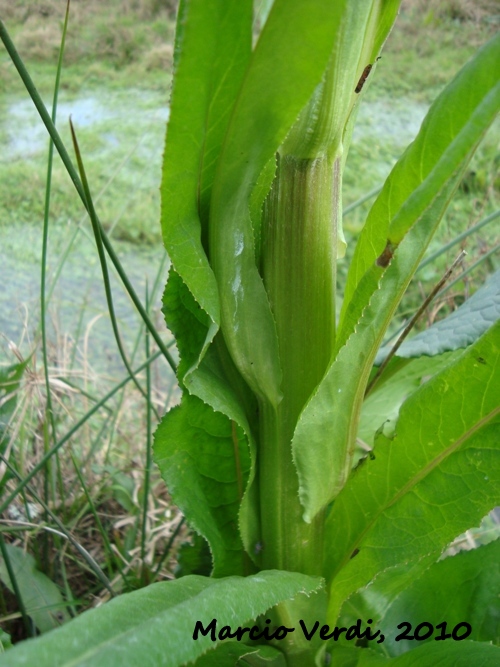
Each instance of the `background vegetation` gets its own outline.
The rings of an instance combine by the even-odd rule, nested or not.
[[[49,312],[49,370],[57,434],[63,438],[80,419],[83,426],[4,511],[0,528],[7,544],[21,546],[35,556],[38,566],[64,593],[65,603],[45,599],[46,622],[57,624],[59,611],[72,615],[119,592],[173,575],[179,560],[185,572],[197,569],[178,557],[178,545],[188,536],[161,480],[150,467],[147,453],[156,417],[177,399],[174,377],[163,361],[152,366],[147,403],[130,382],[89,418],[85,415],[126,375],[117,354],[103,300],[89,226],[66,172],[56,159],[51,190],[49,281],[54,290]],[[69,147],[68,115],[72,113],[93,194],[98,196],[98,212],[142,298],[148,281],[152,316],[161,331],[160,294],[166,263],[160,240],[158,184],[171,69],[175,0],[112,0],[105,2],[72,0],[60,93],[59,128]],[[8,286],[0,300],[0,330],[4,335],[0,360],[0,447],[19,476],[25,477],[51,445],[41,354],[38,297],[47,154],[47,140],[6,52],[0,51],[0,257]],[[416,133],[427,106],[468,57],[498,29],[500,16],[496,0],[407,0],[374,74],[362,106],[344,183],[345,207],[380,185],[404,147]],[[0,0],[0,13],[47,104],[52,95],[65,3],[57,0]],[[500,126],[496,124],[482,143],[434,241],[432,252],[500,207]],[[498,265],[499,226],[493,223],[460,244],[468,253],[464,268],[486,259],[430,307],[421,327],[457,307]],[[134,369],[154,351],[115,281],[113,289],[119,308],[119,322]],[[411,315],[459,251],[457,245],[422,272],[401,307],[401,318]],[[23,624],[19,598],[5,586],[6,575],[1,571],[0,624],[15,642],[35,630]],[[347,241],[360,231],[367,208],[360,205],[345,217]],[[1,464],[3,500],[16,485],[16,474]],[[55,515],[84,552],[77,549],[58,526],[59,535],[47,530],[55,527]],[[470,533],[461,542],[472,546],[486,536]],[[86,554],[101,567],[108,589]],[[481,530],[497,531],[493,517]],[[20,378],[8,376],[6,369],[15,365]]]

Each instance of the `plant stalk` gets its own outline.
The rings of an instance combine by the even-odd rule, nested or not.
[[[262,557],[265,567],[299,571],[309,574],[321,574],[322,532],[323,515],[319,516],[309,525],[302,518],[303,510],[299,500],[299,482],[292,454],[291,442],[297,421],[305,404],[327,369],[335,345],[335,295],[338,221],[340,210],[340,159],[333,160],[327,157],[303,158],[287,155],[279,158],[276,178],[264,208],[262,273],[276,323],[283,376],[283,401],[276,407],[260,405],[261,435],[259,472],[261,499],[261,518],[263,545]]]

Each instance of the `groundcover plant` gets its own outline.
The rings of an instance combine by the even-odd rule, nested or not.
[[[190,575],[123,595],[51,632],[7,651],[0,662],[7,665],[268,665],[492,665],[500,664],[499,541],[444,560],[441,554],[456,536],[477,524],[498,502],[500,487],[500,327],[492,315],[466,350],[451,334],[447,353],[411,360],[394,357],[378,369],[373,364],[396,309],[477,146],[500,109],[500,36],[485,44],[432,104],[418,135],[395,166],[370,211],[357,242],[339,305],[336,301],[336,269],[346,250],[341,223],[341,181],[357,110],[400,6],[396,0],[274,0],[254,45],[252,1],[183,0],[179,8],[175,52],[175,68],[161,188],[163,238],[172,263],[163,301],[166,320],[177,341],[182,402],[165,415],[155,435],[155,458],[172,495],[194,530],[208,543],[213,561],[211,576]]]

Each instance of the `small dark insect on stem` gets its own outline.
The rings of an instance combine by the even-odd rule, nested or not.
[[[355,89],[355,93],[359,94],[361,91],[367,78],[372,70],[373,64],[368,64],[364,69],[358,82]],[[378,56],[375,62],[379,60],[381,58],[379,57]]]
[[[448,270],[426,298],[420,307],[411,319],[405,328],[400,337],[392,348],[384,361],[379,368],[372,380],[366,388],[365,397],[371,392],[390,361],[393,357],[420,317],[442,287],[450,277],[457,266],[461,264],[467,253],[465,251],[461,251]]]

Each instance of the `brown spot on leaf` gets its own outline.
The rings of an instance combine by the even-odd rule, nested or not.
[[[376,261],[377,266],[385,268],[388,266],[393,256],[395,250],[395,246],[388,240],[386,246],[381,254]]]

